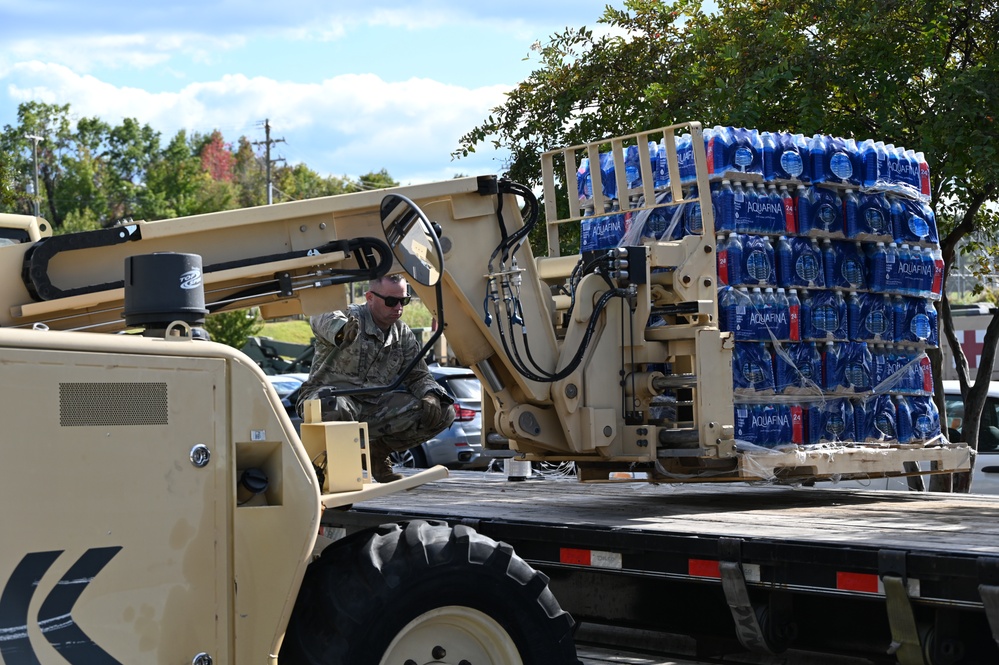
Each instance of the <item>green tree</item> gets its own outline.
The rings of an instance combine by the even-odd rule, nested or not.
[[[211,336],[213,341],[228,345],[237,349],[242,349],[249,337],[257,334],[263,328],[263,323],[260,319],[258,310],[257,309],[222,312],[208,316],[205,323],[205,328]]]
[[[104,225],[133,214],[138,191],[143,186],[147,167],[159,150],[159,134],[146,125],[142,126],[135,119],[127,119],[115,127],[98,118],[82,118],[74,121],[69,106],[27,102],[18,107],[18,126],[6,126],[0,136],[0,149],[11,151],[17,191],[26,192],[12,203],[13,211],[28,214],[33,210],[34,197],[28,195],[28,183],[33,181],[34,162],[33,143],[26,136],[38,136],[38,166],[40,185],[37,195],[43,214],[58,231],[70,215],[94,217]]]
[[[356,189],[351,191],[379,189],[399,186],[399,182],[392,178],[384,168],[376,172],[370,172],[361,176],[355,184]]]
[[[487,140],[512,152],[509,173],[514,180],[535,186],[540,180],[539,154],[544,150],[696,119],[708,126],[717,124],[878,139],[925,153],[935,181],[932,203],[941,229],[945,260],[950,266],[962,241],[974,238],[970,246],[978,257],[996,256],[998,160],[995,115],[999,105],[999,51],[994,36],[999,30],[999,9],[994,1],[892,0],[719,0],[716,10],[706,11],[701,0],[626,0],[624,9],[607,8],[600,21],[612,29],[599,35],[586,28],[567,29],[536,48],[541,65],[488,118],[463,137],[455,155],[465,155]],[[974,389],[968,389],[969,377],[945,297],[941,310],[944,333],[954,351],[966,400],[965,437],[975,443],[993,358],[983,358]],[[999,321],[993,321],[985,347],[993,349],[999,336]],[[966,490],[971,477],[964,473],[957,485]]]
[[[0,210],[13,205],[16,198],[14,188],[14,175],[9,156],[5,151],[0,150]]]

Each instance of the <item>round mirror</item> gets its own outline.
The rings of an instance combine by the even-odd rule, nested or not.
[[[430,222],[417,205],[404,196],[397,194],[390,194],[383,199],[380,208],[380,212],[384,234],[387,242],[392,249],[396,259],[408,275],[417,283],[427,286],[434,286],[440,279],[443,260],[439,240],[433,230]]]

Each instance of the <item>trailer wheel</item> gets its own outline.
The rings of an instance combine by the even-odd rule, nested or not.
[[[284,639],[279,662],[283,665],[329,665],[336,662],[357,665],[384,665],[399,663],[472,663],[482,665],[578,664],[572,636],[573,622],[549,590],[547,577],[529,566],[505,543],[499,543],[460,524],[452,528],[443,523],[414,521],[357,533],[331,545],[307,571]]]

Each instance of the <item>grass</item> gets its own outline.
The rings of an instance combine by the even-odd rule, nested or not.
[[[300,320],[286,320],[270,322],[266,322],[258,335],[271,338],[279,341],[298,344],[309,344],[313,337],[310,325],[307,319]],[[402,320],[412,328],[429,328],[433,319],[429,311],[421,302],[415,301],[404,309]]]

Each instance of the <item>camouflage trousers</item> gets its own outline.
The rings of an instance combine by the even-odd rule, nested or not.
[[[420,399],[405,391],[390,392],[375,396],[362,395],[346,396],[323,395],[321,389],[316,396],[322,403],[322,416],[325,421],[353,421],[366,422],[368,427],[368,437],[373,448],[386,448],[390,451],[403,451],[425,442],[449,427],[455,419],[454,407],[442,402],[441,417],[428,421],[424,416]]]

